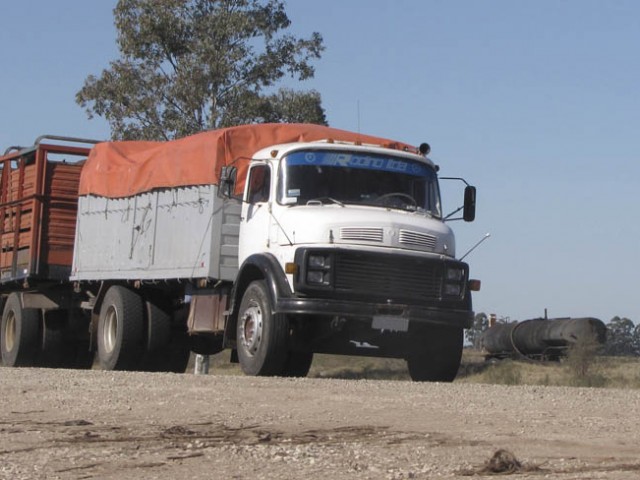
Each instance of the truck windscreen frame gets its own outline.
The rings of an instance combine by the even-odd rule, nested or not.
[[[277,200],[279,204],[302,205],[337,204],[348,205],[361,205],[427,213],[440,219],[442,215],[440,194],[436,172],[432,166],[426,163],[404,157],[374,153],[343,150],[298,150],[288,154],[281,160]]]

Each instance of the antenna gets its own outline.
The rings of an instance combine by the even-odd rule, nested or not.
[[[482,238],[464,254],[459,260],[461,261],[467,256],[474,250],[483,242],[492,235],[490,233],[486,233],[483,238]]]
[[[358,98],[357,103],[357,133],[360,134],[361,134],[360,117],[360,101]]]

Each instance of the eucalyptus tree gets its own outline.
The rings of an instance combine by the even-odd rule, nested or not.
[[[165,140],[180,137],[204,130],[255,122],[305,122],[327,124],[318,91],[297,91],[290,88],[277,88],[287,76],[296,81],[303,81],[314,76],[313,60],[319,59],[324,48],[322,36],[315,31],[306,38],[299,38],[287,32],[291,24],[281,0],[119,0],[114,12],[120,56],[97,76],[89,74],[75,99],[86,111],[89,117],[102,116],[109,122],[113,139]]]

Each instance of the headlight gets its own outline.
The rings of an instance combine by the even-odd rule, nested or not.
[[[447,281],[462,281],[464,277],[464,271],[461,269],[454,268],[451,268],[447,269]]]
[[[307,283],[311,284],[328,285],[329,283],[329,273],[321,271],[313,270],[307,271]]]
[[[460,296],[462,288],[460,284],[446,284],[445,287],[445,295],[450,296]]]
[[[309,268],[319,268],[328,267],[329,265],[329,257],[325,255],[310,255],[308,260],[308,264]]]
[[[449,265],[445,270],[442,294],[446,297],[451,297],[462,298],[465,293],[465,286],[467,274],[465,269],[455,265]]]
[[[330,286],[331,282],[332,258],[330,253],[315,252],[309,255],[307,259],[306,272],[306,283],[310,285],[325,286]]]

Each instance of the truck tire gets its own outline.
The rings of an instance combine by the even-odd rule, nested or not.
[[[288,355],[281,375],[284,377],[306,377],[310,369],[313,359],[313,352],[298,352],[290,351]]]
[[[66,325],[65,316],[69,313],[65,310],[42,311],[41,325],[40,350],[36,364],[36,366],[48,368],[60,368],[64,366],[66,358],[69,354],[71,347],[67,339]]]
[[[39,352],[39,333],[40,311],[36,309],[23,308],[18,293],[11,293],[8,298],[4,307],[0,329],[1,356],[5,366],[15,367],[34,366]]]
[[[70,344],[66,353],[66,356],[63,368],[82,369],[91,369],[93,366],[95,358],[95,353],[90,348],[89,342],[81,341]]]
[[[153,352],[162,349],[168,345],[171,337],[171,315],[161,308],[154,302],[147,300],[145,301],[146,317],[146,352]]]
[[[176,373],[185,373],[187,367],[190,360],[191,353],[186,332],[179,332],[178,334],[174,333],[170,343],[167,349],[167,355],[166,360],[161,371]]]
[[[410,349],[410,353],[407,359],[408,369],[412,381],[448,382],[452,382],[456,377],[460,364],[463,346],[463,328],[439,327],[431,327],[420,332]]]
[[[100,310],[97,335],[98,357],[100,367],[105,370],[136,370],[144,352],[144,322],[143,303],[140,296],[127,288],[118,285],[109,287]]]
[[[244,373],[253,376],[276,376],[282,374],[287,358],[288,322],[286,316],[278,314],[272,314],[272,308],[265,281],[254,281],[249,285],[244,294],[240,306],[237,324],[237,350],[239,362]]]

